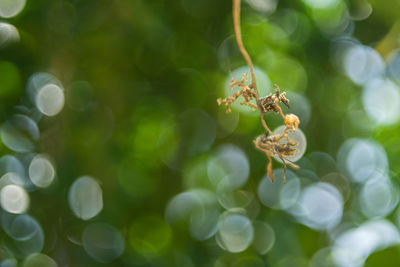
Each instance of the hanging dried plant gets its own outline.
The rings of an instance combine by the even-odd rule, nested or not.
[[[284,114],[279,104],[281,103],[290,108],[289,101],[286,97],[286,93],[281,91],[277,85],[274,85],[275,92],[263,97],[259,97],[253,67],[252,61],[243,44],[242,40],[240,24],[240,0],[233,0],[233,21],[236,40],[239,49],[242,55],[249,67],[251,78],[250,85],[245,85],[249,75],[245,73],[240,81],[236,81],[233,77],[230,86],[231,90],[236,87],[240,87],[240,89],[225,99],[217,98],[218,105],[225,105],[227,108],[226,113],[231,113],[231,104],[241,96],[244,100],[239,104],[248,106],[255,111],[259,110],[261,122],[266,132],[256,138],[253,142],[256,148],[262,151],[266,154],[268,161],[266,170],[272,182],[274,180],[272,165],[272,156],[276,156],[282,161],[284,170],[283,175],[283,182],[286,183],[286,172],[287,164],[294,168],[300,168],[296,165],[285,158],[289,156],[293,156],[298,150],[298,143],[288,137],[288,132],[295,132],[299,126],[300,120],[295,114]],[[285,126],[284,131],[280,134],[274,134],[269,128],[264,118],[265,113],[272,112],[279,114],[283,119]],[[251,103],[253,99],[255,104]]]

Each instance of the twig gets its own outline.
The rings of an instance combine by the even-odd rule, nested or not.
[[[264,152],[268,158],[268,162],[266,171],[272,182],[274,179],[272,164],[272,156],[278,156],[283,164],[283,182],[286,183],[286,173],[287,163],[284,157],[292,156],[298,151],[297,147],[298,143],[288,138],[288,131],[295,132],[300,122],[297,116],[293,114],[284,114],[282,109],[279,105],[280,102],[290,108],[288,98],[287,100],[285,91],[281,93],[278,86],[274,84],[275,93],[271,93],[267,96],[263,97],[259,97],[252,61],[248,53],[245,48],[242,40],[240,22],[240,0],[233,0],[233,22],[235,35],[237,44],[242,55],[248,65],[250,71],[251,79],[250,85],[246,85],[247,73],[245,73],[241,81],[236,81],[233,77],[230,86],[231,90],[236,86],[242,88],[224,99],[218,98],[217,101],[218,105],[225,105],[227,113],[231,112],[231,104],[241,96],[245,99],[239,104],[248,106],[255,110],[259,109],[260,119],[266,133],[258,136],[253,142],[256,148]],[[269,128],[264,118],[264,113],[273,112],[281,115],[284,121],[285,128],[282,134],[274,134]],[[288,165],[294,168],[298,168],[298,166],[288,161]],[[286,145],[280,142],[281,139],[286,139]],[[254,99],[256,100],[256,105],[249,102]]]
[[[235,35],[237,44],[241,53],[243,57],[246,61],[249,67],[251,76],[251,83],[249,87],[253,89],[255,89],[254,90],[256,94],[256,98],[258,98],[258,91],[256,85],[256,81],[254,72],[253,68],[253,64],[251,59],[247,51],[244,46],[242,39],[240,21],[240,5],[241,1],[239,0],[233,0],[233,10],[232,8],[233,16],[233,22]]]
[[[272,134],[272,133],[264,119],[264,113],[262,110],[259,96],[256,84],[256,80],[254,72],[253,65],[251,58],[248,53],[244,45],[242,40],[240,20],[240,8],[241,0],[233,0],[233,6],[232,10],[233,14],[233,22],[236,41],[239,49],[243,57],[247,63],[249,67],[251,78],[251,82],[249,86],[252,89],[254,89],[255,96],[257,105],[260,112],[260,119],[262,124],[264,128],[268,134]]]

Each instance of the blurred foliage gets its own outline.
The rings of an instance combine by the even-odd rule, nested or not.
[[[397,189],[400,169],[400,103],[388,104],[395,116],[395,121],[379,122],[381,109],[369,113],[364,91],[369,82],[359,83],[355,75],[369,74],[360,58],[352,59],[350,69],[346,69],[343,53],[336,48],[347,41],[370,47],[383,61],[383,75],[395,83],[395,96],[400,95],[400,60],[390,71],[389,66],[400,44],[399,18],[400,0],[306,0],[302,1],[252,0],[242,2],[242,26],[243,40],[255,64],[266,76],[269,92],[274,83],[299,97],[293,99],[293,108],[299,110],[302,121],[300,126],[307,139],[307,152],[299,162],[302,169],[292,175],[301,178],[301,188],[310,188],[329,173],[340,172],[343,179],[330,181],[344,197],[342,224],[332,230],[305,222],[291,213],[265,206],[260,202],[257,191],[265,171],[266,158],[254,149],[252,140],[263,131],[258,117],[245,112],[235,111],[227,116],[216,104],[217,97],[225,96],[226,84],[234,70],[245,65],[236,46],[232,29],[231,1],[199,0],[107,0],[90,1],[80,0],[28,0],[19,15],[1,20],[16,27],[19,33],[19,41],[0,46],[0,119],[4,126],[14,114],[21,114],[21,106],[28,107],[29,114],[38,124],[40,135],[33,150],[28,152],[15,151],[1,138],[0,155],[13,155],[21,161],[27,174],[32,155],[43,152],[51,158],[56,171],[56,179],[49,188],[29,187],[30,206],[27,213],[36,219],[44,231],[44,244],[41,253],[48,255],[60,266],[321,266],[317,263],[327,262],[330,254],[320,249],[333,248],[339,233],[373,220],[386,218],[398,227],[397,201],[388,213],[381,216],[369,216],[358,199],[366,180],[359,184],[340,165],[339,151],[343,143],[350,138],[373,140],[382,147],[388,160],[387,175]],[[228,168],[243,172],[236,155],[242,155],[250,171],[241,187],[247,194],[236,196],[235,203],[246,203],[245,208],[251,221],[267,222],[274,234],[273,247],[266,253],[260,253],[252,246],[237,253],[230,252],[214,235],[197,241],[191,220],[170,223],[166,218],[167,203],[175,196],[185,191],[206,189],[217,194],[213,197],[199,193],[218,214],[224,213],[217,187],[210,173],[219,178],[230,155],[238,161]],[[31,76],[39,72],[51,73],[61,81],[65,95],[65,108],[56,116],[38,116],[35,104],[26,91]],[[68,200],[71,186],[77,178],[84,175],[95,177],[101,187],[104,205],[98,215],[86,221],[77,219]],[[28,255],[14,252],[20,248],[6,233],[1,233],[0,261],[16,259],[27,267],[50,262],[42,255],[26,263]],[[384,244],[366,260],[365,266],[398,266],[398,244],[392,247]],[[115,259],[119,248],[102,248],[101,244],[110,244],[119,238],[119,233],[124,239],[123,254]],[[267,114],[266,119],[272,129],[279,127],[279,120]],[[82,236],[100,246],[92,248],[83,245]],[[191,218],[205,226],[209,221],[200,216]],[[227,153],[223,144],[234,144],[234,149]],[[87,230],[88,224],[108,231]],[[106,222],[106,228],[91,223]],[[365,65],[374,67],[375,61],[368,61]],[[386,108],[384,100],[377,103]]]

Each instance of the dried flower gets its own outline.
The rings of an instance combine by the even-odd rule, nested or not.
[[[274,177],[272,169],[272,161],[271,156],[278,156],[281,160],[284,166],[283,183],[286,183],[286,162],[293,168],[298,168],[298,166],[284,158],[288,156],[293,156],[298,150],[297,145],[299,144],[295,141],[288,138],[286,130],[282,134],[270,135],[264,134],[257,137],[253,142],[256,148],[266,153],[266,155],[269,161],[267,165],[267,173],[270,177],[271,181],[274,181]],[[286,139],[286,143],[282,143],[281,140],[283,140]]]
[[[288,129],[293,132],[295,132],[297,129],[300,122],[299,118],[296,115],[292,114],[287,114],[285,117],[284,122],[287,128]]]
[[[256,85],[253,64],[242,42],[240,26],[240,0],[233,0],[233,18],[235,34],[236,39],[239,49],[247,63],[249,67],[251,76],[251,81],[250,85],[246,85],[248,74],[244,74],[242,79],[239,83],[233,77],[230,86],[231,91],[235,86],[239,86],[241,89],[225,99],[217,98],[218,105],[224,104],[227,108],[226,113],[231,113],[231,104],[241,96],[245,99],[239,104],[248,106],[255,110],[259,109],[261,122],[266,132],[256,138],[253,142],[256,148],[264,152],[268,158],[267,173],[274,182],[274,177],[272,167],[272,156],[277,156],[282,162],[284,167],[283,176],[283,182],[286,183],[286,172],[287,164],[294,168],[299,168],[297,165],[284,158],[292,156],[298,151],[298,143],[288,137],[288,131],[295,132],[299,126],[300,120],[296,115],[292,114],[285,115],[279,105],[281,102],[290,109],[289,101],[286,97],[286,92],[280,92],[280,88],[276,85],[274,85],[275,92],[263,97],[259,97]],[[273,134],[264,119],[264,113],[272,112],[279,113],[284,120],[285,128],[282,134]],[[249,101],[255,100],[256,105]]]
[[[225,104],[227,107],[226,113],[230,113],[231,111],[230,107],[233,102],[240,96],[244,97],[244,101],[239,104],[250,106],[254,111],[257,110],[257,106],[249,102],[254,98],[255,100],[257,97],[256,93],[252,91],[252,89],[244,83],[248,80],[247,79],[248,75],[245,73],[242,78],[241,82],[237,82],[233,77],[230,84],[230,88],[231,90],[236,86],[242,87],[241,88],[241,89],[230,96],[224,99],[218,98],[217,101],[218,105]]]
[[[280,93],[280,91],[279,87],[275,84],[274,86],[275,92],[274,94],[270,93],[269,95],[265,97],[260,99],[261,104],[262,108],[262,112],[266,113],[270,111],[272,111],[276,113],[282,112],[280,107],[278,103],[280,102],[284,104],[289,108],[290,108],[289,104],[289,100],[286,97],[286,92]]]

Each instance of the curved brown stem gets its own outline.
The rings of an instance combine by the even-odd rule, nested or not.
[[[272,135],[272,132],[267,125],[264,119],[264,115],[260,110],[260,116],[261,122],[263,126],[269,135]]]
[[[279,112],[283,119],[285,119],[285,115],[283,113],[282,109],[276,101],[275,104],[276,102],[276,106],[279,111]]]
[[[284,156],[291,156],[297,149],[290,147],[296,145],[294,141],[290,140],[287,134],[288,130],[294,131],[298,128],[299,121],[298,117],[292,114],[285,115],[279,104],[281,102],[289,108],[289,101],[285,96],[285,91],[280,95],[279,87],[275,85],[275,94],[270,94],[260,99],[256,84],[256,80],[252,61],[242,41],[240,19],[240,0],[232,0],[233,23],[236,41],[239,49],[249,68],[251,77],[251,82],[248,87],[245,83],[247,76],[247,71],[244,75],[241,82],[239,82],[232,78],[230,86],[231,90],[235,85],[243,88],[225,99],[217,99],[218,105],[225,104],[228,108],[226,113],[230,112],[230,104],[234,101],[241,95],[245,100],[239,104],[246,105],[259,110],[261,122],[266,132],[256,138],[253,142],[256,148],[265,152],[268,162],[266,170],[272,182],[274,181],[274,176],[272,166],[272,155],[277,155],[283,163],[283,183],[286,183],[286,171],[287,165]],[[284,120],[286,126],[282,134],[273,134],[269,128],[264,118],[264,114],[270,111],[273,111],[280,114]],[[280,143],[281,138],[286,138],[287,144]],[[293,167],[298,168],[298,166],[288,161],[288,164]],[[254,99],[256,100],[256,105],[249,102]]]
[[[256,85],[256,80],[252,61],[247,51],[244,46],[242,39],[241,33],[240,18],[240,7],[241,1],[239,0],[233,0],[233,6],[232,10],[233,16],[233,22],[236,41],[240,51],[243,57],[247,63],[249,67],[251,78],[251,83],[249,87],[253,89],[254,89],[255,96],[257,104],[257,106],[260,111],[260,116],[261,122],[264,128],[268,134],[272,134],[264,119],[264,115],[262,111],[261,105],[258,92]]]
[[[233,0],[233,8],[232,10],[233,14],[233,18],[234,30],[237,44],[242,55],[249,67],[251,76],[251,83],[249,87],[254,89],[255,92],[257,96],[256,98],[258,98],[258,91],[256,85],[255,76],[253,68],[253,64],[251,59],[247,51],[244,46],[242,39],[241,33],[240,18],[240,5],[241,1],[239,0]]]

